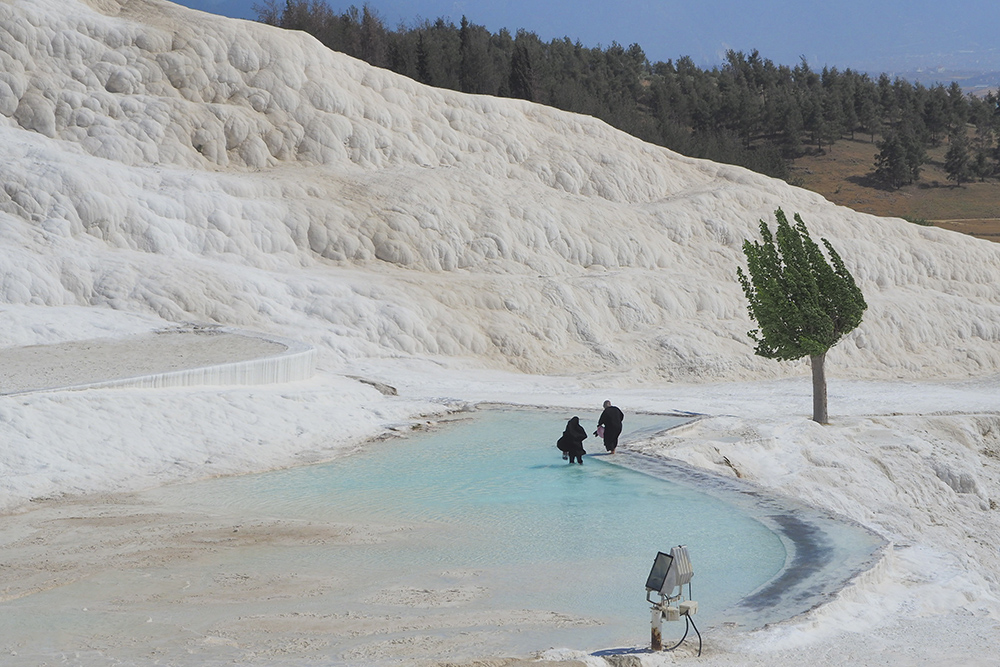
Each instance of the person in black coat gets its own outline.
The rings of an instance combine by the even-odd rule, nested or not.
[[[613,454],[618,444],[618,440],[623,428],[622,424],[624,416],[622,411],[617,407],[611,404],[610,400],[605,400],[603,404],[604,409],[597,424],[604,427],[603,435],[605,448],[608,452]]]
[[[576,462],[582,465],[582,457],[586,452],[583,446],[583,440],[588,437],[585,430],[579,422],[579,418],[575,416],[569,420],[565,429],[562,435],[557,442],[557,447],[564,452],[564,458],[568,458],[570,463]]]

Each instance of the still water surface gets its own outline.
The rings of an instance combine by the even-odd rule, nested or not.
[[[331,570],[356,572],[390,590],[439,585],[453,574],[474,572],[489,589],[488,604],[497,610],[550,610],[593,621],[585,642],[592,647],[647,641],[649,615],[643,586],[656,553],[679,544],[687,545],[694,566],[693,592],[700,605],[698,621],[705,624],[774,577],[787,562],[783,540],[759,521],[713,496],[615,464],[624,454],[606,455],[598,438],[588,437],[583,465],[565,463],[555,445],[567,419],[576,414],[592,434],[598,413],[530,410],[484,409],[469,417],[395,440],[370,444],[354,454],[324,464],[164,489],[191,509],[316,521],[347,520],[369,524],[416,525],[432,539],[385,542],[348,548],[285,554],[283,558],[328,558]],[[685,417],[627,414],[622,444],[688,421]]]
[[[685,543],[694,565],[693,596],[699,603],[697,624],[710,639],[723,622],[747,628],[787,618],[818,605],[878,558],[880,541],[857,526],[731,480],[629,451],[628,445],[689,418],[627,413],[620,452],[608,457],[597,438],[589,437],[583,465],[567,464],[554,445],[573,411],[487,408],[394,439],[369,443],[328,463],[253,475],[209,480],[41,509],[36,522],[51,576],[37,592],[0,602],[0,643],[5,665],[72,664],[169,664],[186,667],[269,661],[287,665],[390,665],[402,658],[458,661],[489,655],[523,655],[555,646],[591,650],[649,646],[649,616],[644,584],[656,553]],[[664,640],[679,639],[684,624],[666,623]],[[599,413],[575,412],[591,432]],[[18,540],[16,532],[8,539],[30,551],[32,539]]]

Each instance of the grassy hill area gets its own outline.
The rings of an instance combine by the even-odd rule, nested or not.
[[[868,137],[858,136],[854,139],[843,139],[823,153],[805,156],[795,161],[792,170],[794,182],[821,194],[832,202],[875,215],[900,217],[957,231],[1000,243],[1000,182],[993,180],[956,185],[948,180],[943,165],[947,145],[929,149],[928,154],[930,162],[924,165],[918,182],[894,191],[883,188],[871,178],[877,149]]]

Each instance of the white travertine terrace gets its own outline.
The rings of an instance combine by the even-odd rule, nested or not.
[[[395,425],[481,400],[581,409],[611,398],[627,412],[684,410],[709,415],[681,433],[631,446],[745,480],[860,522],[893,543],[883,563],[806,617],[718,645],[699,664],[779,666],[928,662],[992,665],[988,647],[1000,644],[1000,528],[995,516],[1000,497],[1000,244],[837,207],[816,194],[734,167],[689,159],[618,132],[600,121],[524,102],[433,89],[327,50],[308,35],[192,12],[162,0],[0,0],[0,346],[8,360],[30,346],[121,340],[104,380],[143,361],[125,341],[186,322],[255,332],[313,347],[316,373],[273,384],[109,387],[0,396],[0,509],[27,515],[32,499],[141,489],[200,477],[258,471],[336,456]],[[814,235],[831,240],[860,284],[870,306],[860,327],[829,353],[831,425],[811,423],[807,365],[775,362],[753,356],[746,304],[735,275],[743,243],[777,207],[802,214]],[[443,644],[386,646],[376,634],[360,649],[359,663],[400,659],[480,658],[490,653],[484,644],[431,627]],[[264,618],[268,633],[226,626],[219,635],[248,648],[267,635],[304,663],[316,656],[294,650],[322,637],[296,624],[294,637]],[[239,659],[222,641],[168,656],[184,666]],[[34,665],[68,656],[0,640],[0,649]],[[122,645],[105,657],[132,664],[143,649]],[[250,363],[233,348],[212,363]],[[548,656],[597,662],[568,650]],[[39,386],[41,365],[21,379]]]

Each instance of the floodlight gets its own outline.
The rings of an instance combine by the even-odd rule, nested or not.
[[[662,552],[658,552],[653,565],[646,582],[646,590],[660,593],[663,588],[667,573],[673,560],[672,556]]]
[[[670,553],[658,552],[646,582],[646,599],[651,605],[651,650],[657,651],[662,650],[661,622],[664,618],[669,621],[677,621],[684,617],[686,625],[684,636],[677,644],[668,650],[676,649],[686,639],[689,628],[694,628],[699,640],[698,656],[701,655],[701,636],[691,617],[697,613],[698,602],[691,600],[691,587],[690,582],[693,575],[693,569],[685,546],[680,545],[670,549]],[[649,596],[653,593],[659,594],[660,602],[654,602]],[[683,587],[688,584],[688,595],[685,601]]]
[[[680,588],[689,583],[693,575],[692,565],[685,546],[678,546],[671,549],[670,556],[672,557],[671,566],[668,570],[662,587],[659,591],[669,597],[674,597],[676,589]]]
[[[646,583],[647,590],[656,592],[667,598],[675,597],[675,590],[690,582],[693,575],[693,569],[685,546],[672,547],[670,554],[658,552]]]

